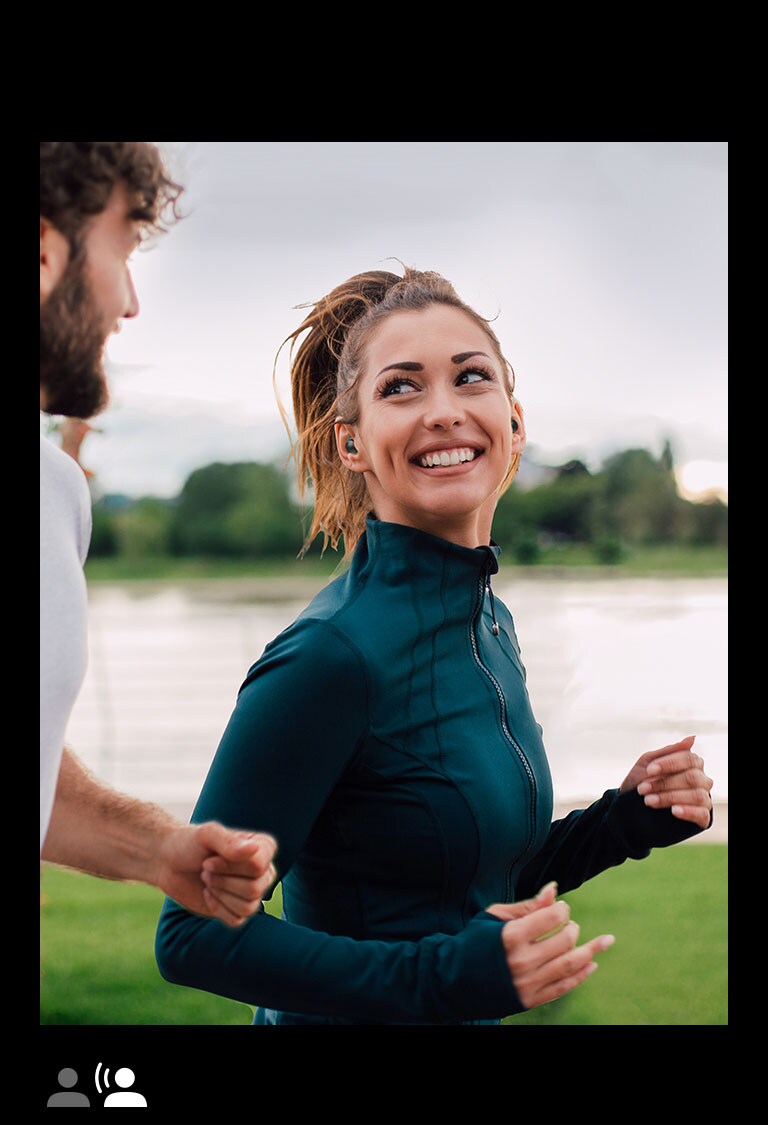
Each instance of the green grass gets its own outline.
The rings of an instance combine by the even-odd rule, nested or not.
[[[641,862],[630,861],[566,895],[573,917],[581,926],[581,941],[608,932],[616,934],[616,944],[599,957],[600,969],[568,997],[510,1019],[509,1024],[611,1025],[622,1024],[727,1024],[727,844],[691,844],[657,851]],[[45,865],[42,878],[41,943],[41,1024],[250,1024],[253,1012],[249,1006],[162,981],[155,964],[153,950],[155,927],[163,895],[149,887],[101,880]],[[279,915],[278,894],[268,908]]]
[[[592,549],[582,544],[554,546],[542,550],[532,571],[543,568],[558,567],[579,569],[594,568],[601,574],[627,576],[659,574],[677,574],[689,576],[726,576],[728,572],[728,548],[712,546],[693,547],[671,543],[654,546],[638,546],[627,548],[625,557],[617,564],[599,565]],[[511,552],[504,552],[501,558],[502,563]],[[507,559],[510,565],[516,565],[513,560]]]
[[[85,571],[89,582],[142,580],[163,581],[177,581],[222,578],[330,577],[341,562],[341,556],[330,550],[322,558],[314,554],[303,559],[292,558],[280,559],[173,558],[169,557],[145,558],[93,558],[86,561]]]
[[[44,866],[41,883],[41,1024],[243,1024],[252,1021],[251,1008],[207,993],[171,985],[163,980],[156,966],[153,951],[155,929],[163,895],[147,885],[113,883],[55,867]]]
[[[605,932],[615,934],[616,944],[596,958],[600,967],[590,978],[566,997],[505,1021],[511,1024],[640,1025],[722,1025],[727,1023],[727,868],[728,848],[726,844],[691,844],[655,851],[645,861],[631,861],[607,871],[575,891],[562,896],[571,906],[571,917],[581,925],[580,943]]]
[[[212,578],[230,578],[331,577],[342,564],[343,556],[330,548],[322,558],[317,551],[303,559],[291,558],[284,559],[126,558],[92,558],[87,561],[85,571],[89,582],[142,580],[179,581]],[[728,548],[707,547],[695,548],[670,544],[654,547],[634,547],[618,565],[599,565],[590,549],[583,545],[553,547],[543,550],[535,566],[516,564],[512,552],[503,552],[501,559],[503,567],[513,567],[519,571],[535,573],[554,568],[581,571],[592,569],[602,576],[628,576],[658,574],[697,576],[726,576],[728,572]]]

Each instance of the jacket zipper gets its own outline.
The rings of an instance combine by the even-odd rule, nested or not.
[[[515,858],[508,868],[505,889],[505,901],[509,901],[511,890],[512,870],[532,845],[535,835],[535,814],[536,784],[532,769],[524,753],[509,729],[506,718],[506,702],[500,685],[490,669],[485,665],[480,656],[477,635],[477,625],[481,615],[484,593],[486,589],[490,590],[490,572],[479,580],[477,604],[470,630],[471,641],[474,658],[482,672],[489,678],[495,689],[499,700],[501,721],[503,732],[523,765],[530,784],[532,801],[529,834],[528,839],[523,849]],[[494,635],[498,635],[499,628],[493,610],[493,602],[491,602]]]

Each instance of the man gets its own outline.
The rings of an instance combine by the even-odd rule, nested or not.
[[[86,591],[83,567],[91,535],[91,506],[85,476],[73,459],[41,435],[41,663],[40,834],[42,859],[107,878],[147,882],[195,912],[238,926],[255,912],[274,875],[275,841],[268,835],[230,829],[216,823],[182,825],[162,809],[112,790],[88,771],[64,742],[68,719],[86,669]],[[146,236],[165,229],[164,222],[178,218],[177,203],[183,189],[169,178],[157,147],[146,142],[41,142],[41,409],[50,414],[87,419],[106,405],[108,394],[102,356],[108,336],[119,328],[121,319],[137,316],[139,307],[130,272],[129,257]]]

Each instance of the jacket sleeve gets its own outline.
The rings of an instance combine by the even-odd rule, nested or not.
[[[459,935],[436,934],[412,943],[360,940],[320,932],[273,917],[262,910],[237,929],[193,914],[167,898],[160,915],[156,939],[157,964],[165,980],[215,993],[246,1003],[293,1013],[334,1016],[376,1022],[426,1022],[500,1018],[524,1010],[508,971],[501,940],[502,922],[482,911]],[[229,826],[270,832],[278,840],[277,873],[281,879],[298,856],[320,810],[362,742],[368,726],[367,679],[363,658],[330,623],[301,619],[272,642],[247,677],[212,764],[192,818],[194,822],[214,819]]]
[[[649,808],[635,789],[621,794],[617,788],[605,792],[601,798],[585,809],[573,811],[563,819],[553,822],[543,848],[523,869],[517,883],[516,898],[521,899],[530,897],[551,880],[556,880],[560,894],[576,888],[602,871],[631,859],[645,859],[653,848],[666,847],[692,837],[705,829],[674,817],[670,811]]]

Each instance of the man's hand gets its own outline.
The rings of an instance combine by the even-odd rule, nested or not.
[[[272,862],[278,845],[268,834],[231,829],[212,821],[197,825],[184,825],[159,806],[113,790],[87,769],[70,748],[64,747],[53,811],[40,859],[66,866],[103,878],[143,882],[156,887],[194,913],[218,919],[231,926],[238,926],[260,908],[262,896],[277,877]]]
[[[714,781],[705,774],[703,759],[692,751],[695,736],[688,736],[680,741],[642,755],[620,786],[620,793],[635,789],[644,798],[645,804],[654,809],[669,809],[673,815],[682,820],[686,820],[705,828],[709,828],[713,803],[710,794]]]
[[[230,926],[237,927],[259,910],[263,895],[274,881],[276,874],[272,861],[277,848],[276,841],[270,835],[229,829],[214,821],[198,825],[178,826],[169,830],[160,848],[156,885],[170,897],[194,913],[216,918]]]

